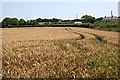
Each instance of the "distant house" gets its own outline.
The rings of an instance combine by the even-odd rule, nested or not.
[[[81,24],[82,22],[81,21],[83,20],[79,19],[75,19],[71,21],[75,22],[73,23],[76,24]]]
[[[106,17],[106,16],[102,19],[107,21],[112,20],[118,20],[118,17],[116,16],[110,17]]]
[[[50,24],[52,23],[50,22],[38,22],[39,25]]]
[[[74,24],[82,24],[82,22],[76,21],[78,22],[74,22]]]

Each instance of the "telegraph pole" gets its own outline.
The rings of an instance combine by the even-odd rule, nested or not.
[[[111,21],[113,17],[113,15],[112,10],[111,12]]]
[[[76,13],[76,19],[78,19],[78,15]]]

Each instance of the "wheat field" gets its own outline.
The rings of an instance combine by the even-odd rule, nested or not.
[[[120,66],[118,63],[118,46],[119,48],[118,39],[118,32],[113,32],[96,30],[84,28],[70,27],[43,27],[39,28],[37,27],[35,28],[9,28],[1,29],[2,31],[2,61],[2,71],[1,73],[3,78],[95,78],[118,78],[118,72],[119,74],[118,67]]]

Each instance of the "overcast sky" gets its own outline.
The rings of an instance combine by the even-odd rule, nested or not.
[[[0,3],[0,8],[1,6],[0,10],[2,13],[0,20],[0,22],[3,18],[8,17],[15,17],[19,19],[22,18],[26,20],[28,19],[45,18],[52,18],[69,19],[75,19],[76,17],[76,13],[78,16],[78,18],[82,18],[80,17],[86,14],[91,15],[97,18],[98,17],[110,16],[111,9],[113,11],[113,15],[116,16],[118,16],[118,1],[112,0],[114,1],[110,0],[108,1],[110,2],[104,2],[106,1],[100,2],[92,1],[87,2],[87,0],[83,2],[82,1],[80,2],[76,0],[76,2],[67,1],[65,2],[56,2],[52,1],[47,2],[46,0],[46,2],[40,1],[36,2],[38,1],[31,2],[34,0],[29,0],[28,2],[28,0],[25,2],[15,2],[14,0],[7,2],[9,1],[6,0],[2,1],[2,3]],[[120,5],[119,6],[120,8]]]

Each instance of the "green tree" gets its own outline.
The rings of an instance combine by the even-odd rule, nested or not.
[[[4,28],[9,26],[10,24],[11,19],[8,17],[7,17],[3,19],[2,22],[2,27]]]
[[[26,21],[24,19],[20,19],[19,21],[19,25],[26,25]]]
[[[11,18],[10,23],[10,25],[13,25],[11,26],[15,25],[19,25],[19,22],[17,18]]]
[[[38,22],[42,22],[42,19],[41,18],[37,18],[36,21]]]
[[[58,22],[59,20],[55,18],[54,18],[50,21],[54,22]]]
[[[28,20],[27,23],[27,25],[37,25],[38,23],[38,21],[36,20]]]
[[[102,20],[104,18],[102,17],[98,18],[95,20]]]
[[[82,22],[89,23],[87,22],[93,23],[97,20],[94,19],[96,18],[89,15],[84,15],[81,17],[84,21]]]
[[[35,20],[30,21],[33,22],[30,24],[34,25],[37,25],[39,23]]]
[[[0,22],[0,28],[2,28],[2,22]]]

